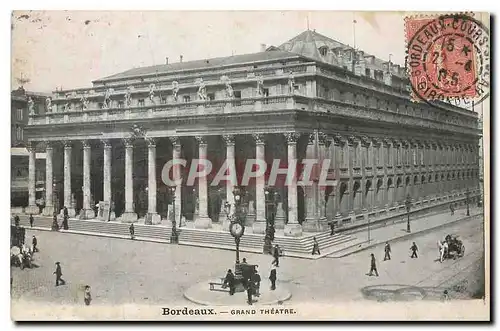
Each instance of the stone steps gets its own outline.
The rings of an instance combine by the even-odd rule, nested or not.
[[[292,256],[306,256],[310,255],[313,247],[313,238],[315,235],[321,250],[337,251],[336,247],[340,248],[353,245],[357,242],[355,236],[340,234],[336,234],[331,237],[328,231],[323,233],[312,234],[299,237],[289,237],[279,236],[275,237],[273,244],[278,244],[284,251]],[[229,232],[225,232],[210,230],[203,230],[191,228],[179,228],[179,243],[204,247],[216,247],[224,249],[234,249],[235,244],[234,239]],[[91,220],[83,220],[69,219],[69,231],[85,234],[100,234],[125,238],[129,237],[129,224],[116,222],[106,222]],[[140,239],[162,242],[169,242],[171,233],[171,226],[156,226],[135,224],[135,236]],[[244,235],[241,239],[240,246],[242,250],[254,252],[262,252],[264,241],[264,235],[251,233]],[[52,219],[43,217],[35,217],[34,225],[38,228],[42,228],[51,229]],[[29,227],[29,221],[27,217],[20,217],[20,225]]]

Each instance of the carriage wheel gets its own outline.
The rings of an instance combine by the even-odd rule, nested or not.
[[[465,253],[465,247],[462,243],[460,256],[463,257]]]

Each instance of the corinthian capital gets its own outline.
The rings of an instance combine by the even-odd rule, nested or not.
[[[296,132],[285,132],[284,135],[286,139],[288,144],[296,144],[298,140],[300,137],[300,133]]]
[[[148,147],[155,147],[156,145],[157,139],[153,137],[149,137],[145,138],[145,139],[148,145]]]
[[[112,147],[111,142],[109,139],[101,139],[101,143],[102,143],[104,148],[110,148]]]
[[[265,144],[265,135],[263,134],[258,133],[254,133],[253,135],[252,133],[252,136],[256,144]]]
[[[134,138],[126,137],[128,138],[123,138],[122,141],[124,144],[126,148],[132,148],[135,140]]]
[[[171,141],[172,145],[176,146],[180,146],[181,144],[180,137],[178,136],[170,136],[169,139]]]
[[[222,137],[226,145],[227,146],[234,145],[235,143],[235,139],[234,135],[228,134],[224,135],[222,135]]]
[[[202,145],[206,145],[207,144],[207,140],[205,136],[195,136],[196,141],[197,139],[198,144]]]
[[[327,134],[323,132],[319,131],[321,132],[318,132],[318,143],[321,145],[330,145],[330,140]]]

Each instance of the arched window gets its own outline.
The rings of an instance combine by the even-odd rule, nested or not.
[[[325,46],[323,46],[318,49],[321,56],[326,56],[328,52],[328,48]]]

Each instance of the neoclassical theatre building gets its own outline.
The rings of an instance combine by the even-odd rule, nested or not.
[[[324,230],[332,219],[339,226],[361,221],[368,216],[378,216],[403,210],[406,197],[410,196],[414,206],[438,205],[471,191],[471,197],[478,195],[478,117],[475,112],[445,104],[438,107],[411,101],[409,83],[404,68],[338,42],[313,31],[308,30],[277,47],[271,46],[256,53],[190,61],[183,61],[133,69],[94,81],[89,88],[57,91],[46,100],[45,109],[30,112],[29,125],[26,130],[29,142],[29,198],[27,210],[35,213],[35,151],[46,151],[46,181],[44,214],[51,215],[66,206],[73,217],[94,218],[94,205],[100,201],[110,202],[116,221],[137,222],[146,216],[154,224],[165,223],[170,203],[174,200],[176,219],[186,221],[181,226],[208,228],[225,219],[223,207],[225,201],[234,203],[232,182],[222,182],[217,186],[209,185],[224,160],[234,163],[239,180],[247,159],[263,159],[270,167],[275,158],[285,166],[293,159],[331,159],[327,177],[331,185],[324,187],[318,182],[319,176],[313,173],[313,184],[301,187],[295,180],[285,186],[281,180],[275,184],[278,208],[275,226],[289,236]],[[244,189],[248,205],[247,224],[256,233],[263,233],[265,228],[267,175],[250,182]],[[162,167],[172,159],[186,159],[187,167],[177,168],[184,181],[178,184],[174,193],[162,180]],[[190,159],[207,158],[214,164],[211,173],[189,185],[186,181]]]

